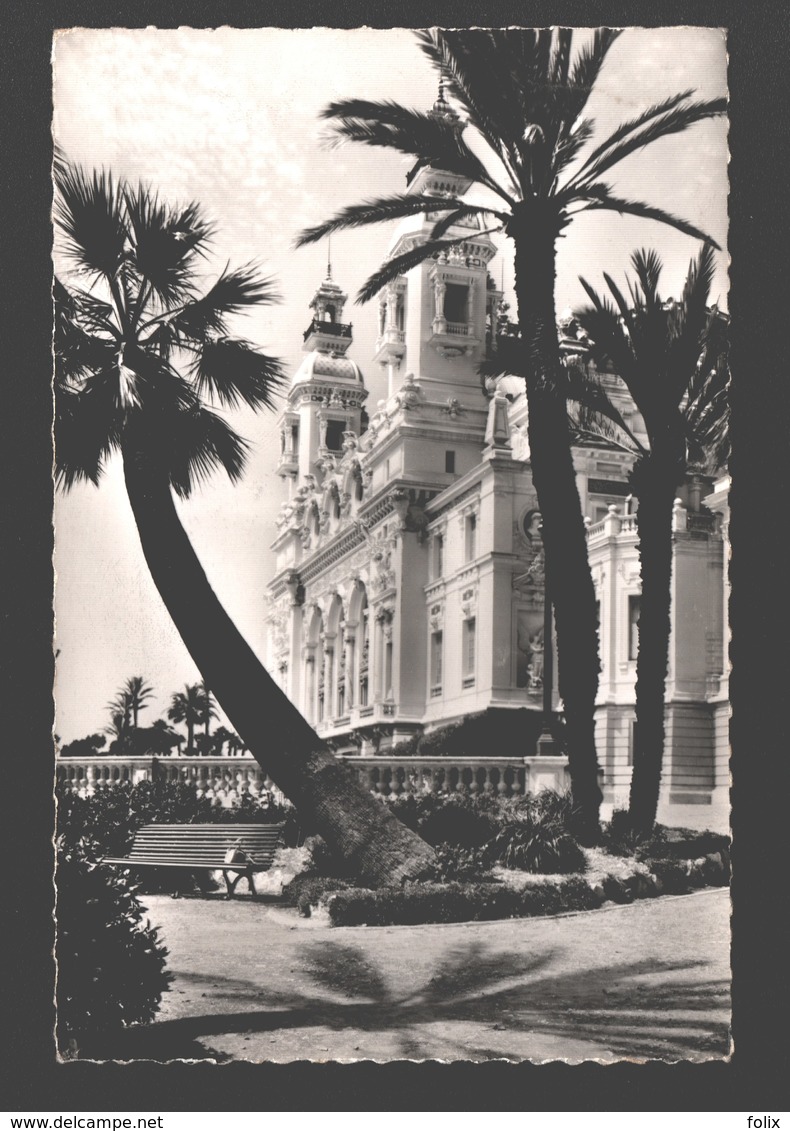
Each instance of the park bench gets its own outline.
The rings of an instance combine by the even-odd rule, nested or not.
[[[131,849],[126,857],[104,857],[101,862],[133,869],[158,868],[179,868],[194,871],[222,871],[229,899],[242,876],[247,879],[252,894],[256,896],[253,875],[270,869],[284,829],[283,824],[150,824],[137,829]]]

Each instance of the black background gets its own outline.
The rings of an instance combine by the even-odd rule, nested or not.
[[[6,17],[0,40],[3,92],[1,326],[3,491],[0,542],[7,565],[2,626],[2,820],[4,843],[0,903],[10,1007],[3,1012],[3,1106],[12,1111],[516,1111],[778,1111],[787,1106],[787,920],[788,708],[790,701],[784,551],[787,540],[788,399],[787,206],[789,6],[780,2],[576,2],[403,4],[226,2],[42,3],[30,0]],[[734,1057],[730,1063],[619,1065],[356,1065],[56,1064],[53,1045],[52,726],[50,280],[51,41],[53,29],[75,26],[500,26],[505,24],[585,26],[711,25],[729,28],[731,116],[731,295],[733,325],[732,662],[734,810]]]

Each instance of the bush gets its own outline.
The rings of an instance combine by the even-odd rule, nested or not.
[[[629,810],[615,810],[609,822],[603,825],[603,847],[608,854],[623,856],[636,856],[638,851],[642,850],[643,855],[661,855],[650,849],[660,849],[663,830],[657,825],[649,835],[634,829]]]
[[[476,795],[450,794],[439,792],[411,796],[388,803],[391,810],[402,822],[415,831],[433,846],[447,844],[468,849],[483,847],[496,833],[502,822],[502,804],[496,796],[484,793]]]
[[[485,849],[466,849],[447,844],[440,844],[436,850],[436,862],[428,878],[436,883],[445,883],[455,881],[493,881],[494,877],[488,871]]]
[[[158,939],[158,931],[143,920],[140,904],[127,880],[89,862],[78,847],[61,842],[58,847],[57,881],[57,1041],[62,1053],[77,1047],[84,1055],[106,1055],[106,1042],[129,1024],[152,1021],[172,977],[165,969],[167,952]]]
[[[303,917],[310,917],[311,909],[319,905],[326,895],[333,892],[343,890],[353,886],[350,880],[317,875],[313,873],[303,873],[293,879],[290,883],[283,887],[282,896],[287,905],[295,907]]]
[[[329,894],[326,903],[332,926],[373,926],[482,921],[584,910],[599,906],[602,900],[583,879],[574,878],[553,883],[535,884],[521,892],[497,883],[406,884],[403,888],[387,888],[377,891],[353,888]]]

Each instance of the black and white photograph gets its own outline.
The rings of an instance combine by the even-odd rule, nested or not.
[[[57,1057],[63,1062],[555,1063],[727,1062],[731,1056],[729,630],[730,369],[727,31],[722,27],[60,28],[53,39],[54,480]]]

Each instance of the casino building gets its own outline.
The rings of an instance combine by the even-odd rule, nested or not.
[[[319,734],[366,775],[373,789],[392,795],[411,787],[427,762],[413,757],[416,743],[471,715],[485,720],[475,747],[456,754],[452,776],[437,751],[422,782],[513,792],[565,782],[565,761],[560,752],[538,743],[549,662],[539,512],[531,478],[523,381],[511,375],[483,384],[476,368],[495,327],[502,297],[488,270],[497,248],[472,220],[456,226],[457,246],[389,284],[380,296],[374,363],[387,371],[387,396],[371,410],[362,371],[352,356],[352,328],[343,319],[347,296],[328,271],[311,300],[302,361],[293,375],[280,421],[281,449],[278,471],[287,486],[274,542],[276,565],[269,587],[269,670]],[[729,759],[726,631],[728,480],[694,476],[679,493],[674,515],[673,614],[662,805],[726,803]],[[605,444],[575,449],[578,488],[588,521],[589,555],[599,602],[602,668],[597,713],[597,740],[606,800],[622,805],[627,799],[633,746],[635,668],[640,589],[634,514],[627,481],[632,457]],[[460,196],[470,187],[462,177],[422,166],[411,173],[408,192]],[[386,254],[398,255],[426,239],[439,214],[411,216],[399,226]],[[620,378],[610,372],[597,374],[635,432],[641,422]],[[580,351],[570,315],[559,326],[564,351]]]

